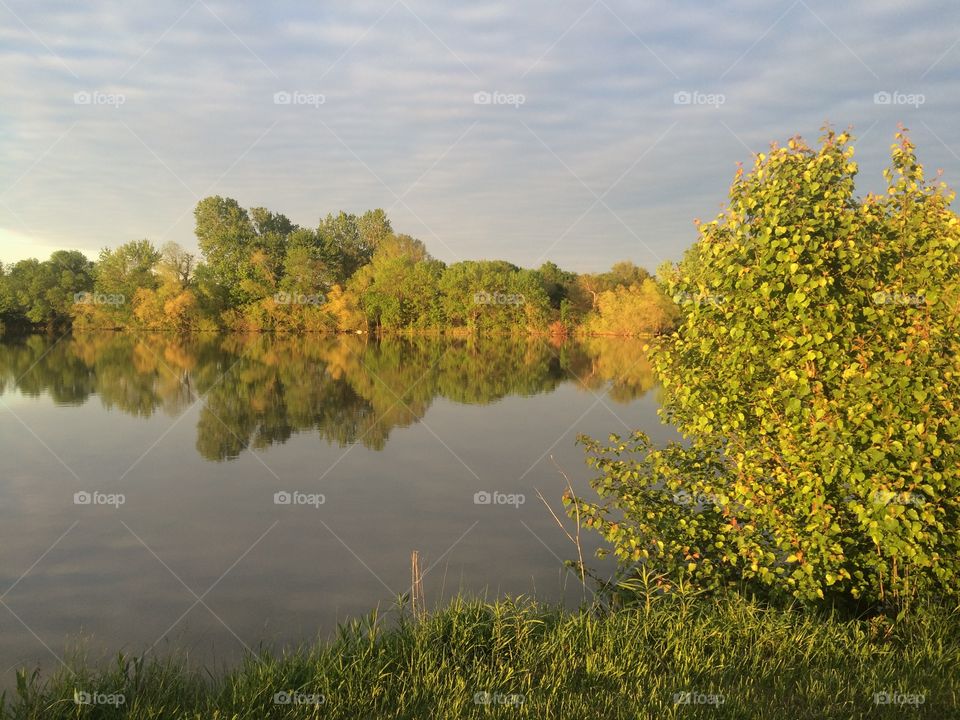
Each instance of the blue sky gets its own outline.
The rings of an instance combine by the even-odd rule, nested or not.
[[[393,0],[323,3],[181,0],[167,3],[0,0],[0,259],[7,262],[73,247],[95,256],[100,248],[143,237],[194,247],[192,208],[200,197],[215,193],[282,212],[310,227],[329,211],[387,208],[395,229],[419,237],[439,259],[499,258],[534,267],[547,258],[578,271],[597,271],[628,258],[653,269],[663,260],[676,260],[695,238],[693,219],[712,217],[720,208],[737,163],[797,133],[815,140],[824,121],[855,128],[861,191],[877,191],[897,121],[910,127],[924,163],[959,187],[960,5],[955,2],[849,2],[742,0],[724,3],[533,0],[524,3]]]

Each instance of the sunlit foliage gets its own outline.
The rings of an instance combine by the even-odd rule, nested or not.
[[[949,206],[954,196],[943,184],[928,182],[906,133],[896,135],[885,195],[854,196],[856,167],[849,135],[828,131],[817,149],[797,139],[758,156],[753,170],[734,179],[728,208],[715,220],[700,225],[700,240],[665,280],[682,313],[678,331],[653,343],[653,363],[664,388],[664,416],[687,436],[688,443],[655,449],[642,434],[604,444],[587,440],[590,462],[600,473],[594,485],[607,500],[600,504],[567,500],[585,523],[603,533],[627,568],[637,562],[665,569],[676,582],[687,580],[708,588],[740,583],[808,601],[831,600],[900,608],[924,594],[955,595],[960,587],[960,367],[960,295],[960,221]]]

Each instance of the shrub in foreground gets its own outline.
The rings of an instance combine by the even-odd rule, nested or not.
[[[663,415],[686,436],[688,442],[654,449],[642,433],[604,445],[587,440],[590,462],[601,472],[594,485],[605,498],[600,504],[567,497],[568,511],[602,533],[626,567],[639,562],[667,571],[673,579],[708,588],[743,583],[775,594],[814,602],[845,599],[875,607],[901,607],[921,594],[955,597],[960,590],[960,296],[960,222],[949,206],[954,196],[941,184],[929,184],[904,131],[896,136],[885,196],[854,196],[855,165],[849,136],[828,131],[817,150],[796,139],[757,158],[753,170],[734,179],[727,211],[700,227],[700,239],[678,266],[662,272],[670,295],[680,299],[682,318],[677,332],[652,344],[652,362],[664,389]]]

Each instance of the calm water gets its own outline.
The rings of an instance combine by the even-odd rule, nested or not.
[[[420,550],[429,605],[458,592],[481,596],[533,594],[544,600],[577,604],[585,591],[561,564],[576,553],[536,495],[538,488],[557,510],[565,482],[556,465],[583,491],[590,476],[574,438],[642,428],[661,440],[671,435],[656,418],[657,392],[639,341],[610,340],[556,345],[543,340],[442,341],[214,336],[190,340],[105,334],[60,339],[35,336],[0,344],[0,665],[4,687],[18,664],[53,668],[80,646],[90,659],[127,652],[186,650],[198,661],[230,664],[248,648],[301,642],[330,635],[339,620],[389,606],[410,587],[410,551]]]

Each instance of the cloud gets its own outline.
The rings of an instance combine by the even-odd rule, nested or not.
[[[677,6],[610,0],[589,4],[560,1],[464,3],[441,7],[417,0],[351,3],[347,6],[308,7],[291,1],[261,6],[206,1],[174,7],[143,3],[36,4],[16,1],[0,11],[0,128],[0,225],[30,233],[0,236],[0,255],[5,261],[59,247],[96,248],[142,237],[194,247],[191,210],[199,196],[214,192],[284,212],[307,226],[329,211],[390,207],[396,229],[417,234],[440,259],[498,256],[522,264],[536,263],[545,251],[559,264],[592,271],[628,256],[649,265],[679,256],[695,237],[691,219],[716,213],[738,160],[797,133],[816,138],[824,120],[857,126],[863,189],[878,190],[892,132],[900,119],[913,129],[922,159],[958,185],[960,146],[953,148],[960,48],[952,34],[960,8],[940,1],[909,9],[894,3],[764,2],[745,0],[691,10]],[[876,105],[872,96],[879,90],[924,93],[921,107]],[[276,105],[272,97],[281,90],[325,96],[322,105]],[[474,104],[476,92],[523,95],[522,105]],[[123,96],[123,104],[75,104],[78,91]],[[713,105],[676,104],[678,91],[724,96]]]

